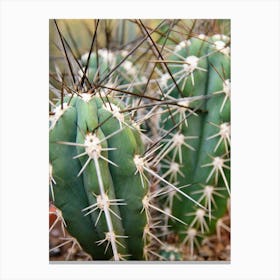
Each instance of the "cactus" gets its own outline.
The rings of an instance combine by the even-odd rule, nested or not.
[[[83,71],[79,70],[79,74],[82,78],[83,72],[87,67],[87,73],[86,73],[88,80],[92,83],[98,82],[98,80],[106,79],[106,87],[111,88],[117,86],[121,89],[134,91],[136,93],[140,93],[143,86],[146,82],[145,77],[139,74],[140,70],[130,59],[124,59],[129,55],[128,51],[124,50],[120,51],[112,51],[105,49],[99,49],[98,52],[92,52],[89,58],[89,53],[85,53],[81,58],[81,64],[83,67]],[[107,76],[111,72],[113,74],[108,77]],[[106,91],[105,87],[102,91]],[[117,67],[115,72],[114,69],[115,67]],[[86,66],[88,61],[88,67]],[[119,63],[121,65],[118,67]]]
[[[53,107],[50,118],[50,198],[57,208],[58,218],[71,236],[71,242],[79,246],[95,260],[192,260],[202,240],[215,233],[221,241],[221,229],[231,229],[223,223],[230,199],[230,58],[229,37],[222,35],[197,35],[193,28],[196,22],[176,20],[161,21],[155,28],[140,20],[118,21],[114,41],[107,41],[112,35],[106,28],[111,24],[100,24],[97,19],[90,49],[76,52],[77,58],[57,26],[62,46],[61,50],[69,69],[61,74],[57,66],[53,67],[51,90],[54,94],[50,102]],[[141,32],[126,43],[125,29],[126,23]],[[105,26],[106,43],[97,42],[97,32]]]
[[[186,186],[182,190],[196,201],[202,204],[202,207],[171,192],[168,194],[169,198],[165,205],[171,208],[171,213],[189,225],[187,227],[180,223],[170,222],[175,230],[179,235],[183,244],[187,243],[193,248],[194,244],[199,244],[198,240],[207,235],[213,234],[217,225],[217,221],[225,215],[227,208],[227,200],[230,195],[229,169],[230,143],[230,64],[228,43],[229,37],[222,35],[215,35],[210,38],[201,35],[196,38],[192,38],[177,45],[167,60],[171,63],[170,67],[172,75],[176,78],[178,89],[174,84],[168,74],[162,74],[160,81],[164,89],[167,98],[173,100],[182,97],[189,97],[189,101],[181,104],[183,108],[170,108],[171,114],[163,113],[161,120],[165,132],[179,123],[178,127],[162,139],[163,148],[156,158],[156,162],[162,162],[163,168],[163,176],[172,183],[181,186]],[[202,97],[198,102],[198,96]]]
[[[183,259],[182,253],[179,248],[177,248],[171,245],[167,245],[169,246],[164,246],[164,247],[160,249],[159,254],[160,252],[160,255],[164,261],[182,261]]]
[[[66,103],[58,104],[51,118],[50,133],[50,160],[53,184],[54,203],[62,212],[68,231],[93,258],[99,260],[112,258],[117,261],[127,255],[132,259],[143,259],[143,230],[146,224],[146,214],[141,212],[143,207],[142,200],[147,191],[147,183],[141,180],[139,174],[135,174],[134,156],[143,152],[143,148],[137,130],[133,128],[129,119],[119,112],[122,105],[119,101],[111,99],[106,103],[99,97],[92,96],[88,93],[65,99]]]

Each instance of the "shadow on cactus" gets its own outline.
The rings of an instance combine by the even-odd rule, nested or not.
[[[226,248],[230,247],[230,215],[229,211],[230,191],[230,47],[229,20],[50,20],[50,84],[49,167],[50,203],[55,206],[55,222],[50,225],[50,242],[55,229],[60,232],[60,243],[50,244],[50,252],[55,252],[70,242],[72,246],[65,259],[75,260],[73,248],[87,255],[87,260],[113,260],[178,261],[223,259],[220,255],[207,257],[201,250],[212,240]],[[83,27],[78,35],[76,26]],[[224,260],[231,260],[228,254]]]

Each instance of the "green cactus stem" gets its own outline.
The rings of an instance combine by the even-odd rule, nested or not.
[[[172,74],[176,79],[180,92],[166,73],[159,80],[168,99],[173,100],[180,98],[182,94],[186,97],[192,97],[205,96],[198,102],[187,102],[182,108],[172,107],[164,111],[161,118],[165,133],[176,124],[180,123],[179,127],[162,140],[163,148],[157,156],[157,162],[163,165],[163,177],[172,183],[182,187],[182,191],[197,202],[202,204],[203,208],[177,193],[172,192],[168,194],[169,198],[165,206],[170,208],[172,214],[185,222],[188,226],[170,221],[174,229],[179,235],[183,243],[191,243],[192,249],[195,244],[205,236],[215,232],[217,221],[224,216],[227,210],[227,200],[230,195],[230,61],[229,37],[222,35],[215,35],[210,38],[200,34],[198,37],[189,39],[178,44],[168,58]]]
[[[71,99],[65,98],[64,106],[58,105],[51,117],[50,130],[50,161],[52,172],[51,177],[54,199],[54,203],[61,211],[70,234],[76,238],[85,251],[91,255],[94,260],[110,259],[117,260],[126,258],[133,259],[143,259],[143,231],[147,221],[145,213],[141,212],[143,207],[142,200],[147,191],[147,182],[141,180],[140,175],[136,173],[136,167],[134,163],[134,155],[142,153],[143,149],[138,131],[134,128],[128,116],[124,116],[120,111],[122,104],[118,101],[111,99],[105,104],[101,97],[96,97],[89,94],[82,94]]]

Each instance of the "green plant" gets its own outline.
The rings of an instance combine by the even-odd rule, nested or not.
[[[179,251],[181,250],[171,245],[167,245],[160,249],[159,253],[162,258],[162,260],[167,261],[182,261],[183,259],[182,252]]]
[[[95,259],[110,259],[119,260],[127,255],[132,259],[143,259],[143,231],[146,224],[146,216],[142,209],[142,200],[147,191],[147,184],[135,171],[134,156],[143,153],[143,146],[138,132],[134,127],[130,119],[119,112],[123,106],[120,101],[109,99],[104,103],[103,99],[90,94],[82,94],[78,96],[65,98],[65,102],[61,102],[57,105],[51,118],[50,127],[50,153],[51,179],[54,183],[53,187],[54,203],[62,212],[68,230],[78,241],[83,248]]]
[[[51,65],[51,78],[50,147],[50,198],[57,208],[62,224],[79,245],[95,260],[187,260],[186,252],[192,256],[196,253],[195,247],[199,247],[202,240],[215,233],[221,239],[221,227],[228,230],[222,219],[227,213],[230,190],[230,41],[227,35],[196,34],[194,30],[218,28],[215,20],[208,23],[200,20],[201,26],[195,27],[197,21],[167,20],[157,21],[154,27],[150,21],[133,20],[123,21],[95,20],[89,50],[73,51],[69,42],[74,41],[71,35],[66,40],[55,20],[54,25],[59,36],[56,43],[65,62],[58,60]],[[133,36],[123,33],[127,26],[133,26]],[[118,24],[114,30],[114,22]]]
[[[129,55],[128,51],[124,50],[120,51],[111,51],[105,48],[99,49],[97,53],[92,52],[89,57],[89,53],[85,53],[81,58],[81,64],[83,67],[83,71],[80,69],[79,73],[82,78],[86,69],[87,69],[86,75],[90,83],[95,83],[106,78],[108,75],[107,87],[114,87],[118,86],[119,89],[129,90],[140,93],[141,88],[143,89],[142,85],[145,84],[146,80],[143,76],[139,75],[139,70],[137,66],[129,59],[124,58]],[[117,68],[118,63],[121,65]],[[106,87],[102,90],[106,91]],[[113,74],[109,75],[110,71]],[[114,70],[115,67],[117,67],[115,71]],[[122,60],[124,60],[122,64]]]
[[[155,159],[156,163],[163,162],[163,175],[169,182],[183,186],[182,191],[191,197],[201,205],[185,199],[173,192],[168,193],[169,199],[164,203],[171,209],[171,213],[185,222],[188,226],[171,221],[173,228],[179,235],[183,243],[194,243],[194,239],[200,239],[215,232],[217,221],[224,216],[227,210],[227,200],[230,194],[230,173],[229,168],[230,158],[230,74],[229,37],[222,35],[215,35],[209,38],[204,35],[200,35],[196,38],[192,38],[177,45],[167,59],[170,63],[171,72],[177,83],[177,88],[172,81],[168,73],[162,75],[160,81],[165,90],[166,98],[173,100],[177,100],[183,96],[190,98],[179,104],[183,107],[174,107],[170,109],[171,114],[163,113],[161,120],[165,132],[173,129],[162,139],[163,147]]]

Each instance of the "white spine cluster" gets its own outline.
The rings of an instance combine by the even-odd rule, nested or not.
[[[50,117],[50,126],[49,130],[52,130],[55,126],[58,121],[65,112],[70,106],[66,103],[63,103],[63,105],[56,106],[54,110],[52,111],[52,115]]]

